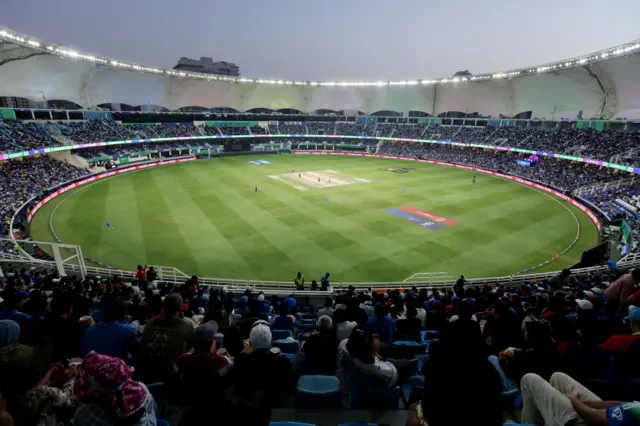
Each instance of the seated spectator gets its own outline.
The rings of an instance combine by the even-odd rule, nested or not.
[[[120,359],[98,354],[94,352],[90,352],[79,367],[73,389],[78,405],[74,418],[74,426],[118,426],[124,424],[132,426],[153,426],[157,425],[155,400],[145,385],[131,379],[133,370]]]
[[[131,326],[123,322],[125,318],[125,307],[124,302],[120,299],[107,301],[103,309],[103,322],[90,326],[84,333],[80,349],[80,355],[84,357],[90,352],[94,351],[100,354],[122,359],[126,362],[131,362],[132,357],[137,351],[139,346],[139,342],[136,330]]]
[[[638,425],[637,413],[640,409],[640,405],[636,402],[626,403],[622,401],[603,401],[592,392],[566,374],[560,373],[554,373],[548,382],[538,375],[530,373],[523,377],[520,386],[523,398],[522,423],[537,425],[580,425],[584,424],[597,426],[616,425]]]
[[[51,348],[47,341],[38,339],[34,345],[26,345],[15,343],[0,348],[0,390],[6,398],[8,410],[13,416],[17,425],[33,426],[44,423],[49,416],[64,424],[70,422],[77,403],[73,397],[73,379],[76,374],[76,366],[74,365],[66,369],[59,363],[51,364]],[[73,363],[82,361],[78,359],[71,359]]]
[[[358,329],[354,329],[346,344],[346,346],[351,364],[348,374],[350,375],[346,380],[350,388],[355,387],[374,388],[389,388],[395,386],[398,382],[398,372],[394,364],[388,361],[384,361],[379,354],[380,346],[380,340],[376,335],[369,332]]]
[[[421,341],[422,339],[420,334],[422,329],[421,322],[417,317],[417,311],[414,307],[407,308],[406,318],[397,320],[395,324],[396,330],[396,335],[398,340],[413,341]]]
[[[17,322],[10,320],[0,320],[0,348],[5,346],[9,344],[17,342],[20,337],[20,327]]]
[[[21,328],[25,330],[30,327],[34,320],[32,316],[20,311],[25,299],[24,295],[20,292],[17,292],[12,289],[3,291],[1,296],[4,300],[2,310],[0,310],[0,320],[11,320],[16,322]]]
[[[297,302],[294,296],[293,295],[289,295],[283,302],[287,307],[289,313],[291,313],[296,306],[297,306]]]
[[[375,315],[369,319],[366,325],[366,331],[371,334],[377,335],[381,342],[391,343],[393,339],[393,332],[395,328],[395,324],[390,315],[386,313],[385,307],[381,304],[376,304],[375,309]]]
[[[640,308],[636,308],[629,311],[629,317],[625,317],[630,321],[631,335],[625,334],[613,336],[604,342],[601,347],[602,352],[607,355],[615,357],[616,367],[620,375],[626,378],[635,379],[640,378],[640,366],[637,361],[640,356]]]
[[[327,297],[325,300],[324,306],[317,311],[317,317],[319,318],[322,316],[326,315],[332,317],[333,317],[335,310],[333,307],[333,300],[331,297]]]
[[[262,314],[268,315],[269,314],[271,310],[271,306],[268,301],[265,301],[265,297],[264,293],[260,292],[257,298],[259,305],[259,313]]]
[[[499,367],[495,361],[496,359],[493,355],[490,360],[498,370],[503,380],[503,389],[508,390],[515,388],[525,374],[530,373],[535,373],[545,378],[550,377],[553,371],[557,369],[560,363],[558,351],[551,337],[551,329],[547,321],[541,320],[532,320],[525,323],[525,346],[522,348],[508,348],[501,352],[498,356],[500,360]],[[505,376],[514,383],[504,382]]]
[[[279,315],[274,316],[270,323],[271,328],[275,330],[289,330],[293,331],[295,328],[295,317],[288,314],[289,310],[286,303],[282,303],[280,307],[280,311]]]
[[[634,293],[634,286],[640,282],[640,268],[635,268],[632,272],[622,275],[605,290],[604,295],[609,299],[615,300],[622,304]]]
[[[480,351],[482,349],[482,334],[479,323],[474,318],[473,309],[468,303],[461,303],[458,307],[457,316],[458,318],[449,322],[444,329],[441,338],[443,343],[459,345],[464,345],[463,350],[469,350]]]
[[[315,309],[313,305],[310,302],[309,296],[305,296],[304,298],[304,302],[302,307],[300,310],[300,312],[309,313],[314,313]]]
[[[499,376],[488,361],[477,352],[467,351],[462,351],[444,346],[436,345],[426,366],[427,384],[422,400],[410,408],[406,426],[433,426],[472,425],[501,426],[503,422],[503,406]],[[469,386],[470,382],[481,386],[481,392],[474,386]]]
[[[75,297],[69,293],[61,293],[54,296],[50,305],[50,312],[46,315],[44,320],[40,321],[35,327],[35,333],[40,336],[47,338],[51,344],[53,352],[53,362],[66,363],[68,359],[76,357],[80,354],[80,346],[83,339],[84,329],[80,324],[71,317],[74,309]],[[136,346],[130,348],[132,351]]]
[[[224,350],[217,354],[216,339],[217,328],[210,324],[205,324],[196,328],[193,335],[193,350],[181,355],[176,359],[175,366],[177,374],[177,395],[183,403],[189,405],[204,404],[209,411],[209,403],[220,400],[227,386],[222,379],[231,371],[233,364],[232,358]]]
[[[620,335],[624,334],[625,328],[625,322],[618,316],[618,312],[620,309],[620,303],[612,299],[606,302],[604,306],[604,315],[597,318],[595,326],[596,326],[597,340],[600,344],[607,340],[609,338],[615,335]]]
[[[175,359],[186,350],[187,342],[193,334],[193,325],[180,317],[180,311],[183,300],[179,294],[172,294],[165,297],[163,304],[164,316],[148,321],[142,334],[140,360],[137,371],[140,371],[141,377],[147,383],[161,382],[173,372]]]
[[[318,319],[317,324],[318,331],[311,334],[305,341],[302,347],[302,351],[305,355],[305,361],[301,369],[300,374],[307,375],[322,375],[335,376],[336,370],[337,351],[339,342],[334,331],[331,317],[327,316],[323,316]]]
[[[516,313],[510,310],[507,304],[501,301],[497,301],[494,305],[492,315],[488,318],[484,328],[484,339],[490,339],[494,353],[499,352],[509,347],[516,347],[521,345],[522,339],[522,334],[520,326],[518,322]]]
[[[224,334],[223,343],[222,347],[229,353],[231,357],[235,357],[241,353],[245,348],[247,346],[243,338],[242,333],[237,325],[228,328]]]
[[[347,312],[344,310],[337,310],[334,315],[333,322],[335,326],[336,336],[338,341],[340,342],[350,336],[352,331],[357,324],[355,321],[347,321]]]
[[[241,319],[243,317],[249,314],[249,310],[247,306],[248,302],[248,297],[246,296],[242,296],[239,301],[238,306],[234,311],[234,314],[240,316]]]
[[[283,355],[270,351],[272,337],[270,327],[263,321],[258,321],[253,327],[250,334],[250,345],[234,359],[234,365],[231,378],[232,383],[227,396],[233,407],[233,417],[237,424],[268,425],[271,414],[271,408],[283,407],[285,394],[293,389],[291,362]]]

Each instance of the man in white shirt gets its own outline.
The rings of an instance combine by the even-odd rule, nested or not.
[[[323,308],[318,309],[317,314],[317,318],[319,318],[324,315],[328,316],[333,317],[335,310],[332,306],[333,304],[333,300],[331,297],[327,297]]]
[[[339,309],[335,311],[333,320],[336,325],[336,336],[339,342],[346,339],[350,336],[353,329],[357,324],[356,322],[350,321],[347,320],[347,314],[346,310]]]

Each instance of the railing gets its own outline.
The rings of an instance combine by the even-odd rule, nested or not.
[[[85,266],[80,246],[23,240],[0,239],[0,246],[30,244],[49,248],[54,254],[53,259],[47,260],[28,257],[17,251],[6,250],[0,253],[0,266],[8,264],[5,273],[12,267],[33,267],[50,270],[55,268],[61,276],[74,274],[84,278],[89,275],[106,276],[117,276],[126,279],[135,279],[135,271]],[[249,289],[253,291],[262,291],[268,294],[285,294],[292,293],[305,295],[326,294],[325,292],[297,291],[292,281],[270,281],[199,277],[200,284],[206,288],[240,292]],[[451,287],[456,280],[442,273],[429,273],[428,279],[409,282],[336,282],[332,284],[333,290],[344,290],[351,286],[363,288],[380,289],[406,288],[412,286],[430,289],[439,289]],[[467,285],[479,286],[485,283],[491,286],[500,285],[518,285],[528,281],[549,279],[557,275],[559,271],[544,273],[467,279]],[[187,274],[173,267],[156,266],[158,273],[158,281],[180,285],[188,278]],[[640,266],[640,253],[631,253],[617,263],[620,270]],[[573,269],[572,275],[583,276],[608,270],[605,265],[585,268]],[[62,254],[70,251],[74,254],[65,258]]]
[[[98,267],[86,266],[79,246],[24,240],[0,239],[0,247],[5,247],[5,252],[0,254],[0,264],[13,264],[26,265],[57,270],[61,274],[77,274],[82,277],[87,275],[118,276],[129,279],[135,279],[136,272]],[[396,288],[404,288],[408,286],[414,286],[428,288],[441,288],[453,285],[455,280],[442,272],[416,274],[402,282],[333,282],[333,289],[344,289],[352,285],[359,287],[369,287],[373,289]],[[250,289],[272,294],[286,292],[301,293],[296,291],[292,281],[271,281],[200,277],[199,280],[205,287],[238,290]],[[516,284],[535,279],[539,280],[551,278],[559,272],[548,272],[546,273],[479,278],[472,278],[468,280],[469,285],[481,285],[485,283],[492,285],[503,284],[507,285]],[[181,284],[187,279],[188,275],[174,267],[156,266],[159,280],[170,283]],[[44,259],[35,259],[21,248],[26,244],[35,245],[52,254],[52,258]],[[640,254],[632,253],[619,262],[620,268],[626,268],[640,266]],[[574,274],[581,275],[607,270],[603,265],[589,268],[574,269]],[[65,257],[63,253],[73,252],[73,256]],[[513,178],[520,183],[525,180]]]
[[[622,186],[628,186],[640,181],[639,179],[634,176],[634,177],[626,179],[621,179],[617,181],[613,182],[603,183],[597,184],[581,187],[573,191],[574,194],[578,196],[582,196],[609,189],[616,189]]]

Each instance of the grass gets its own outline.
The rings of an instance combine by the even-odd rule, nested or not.
[[[597,242],[597,230],[585,214],[568,204],[514,182],[479,174],[475,184],[471,184],[472,172],[440,166],[379,159],[293,156],[264,156],[272,165],[255,165],[247,162],[257,158],[237,157],[160,167],[111,178],[80,191],[60,205],[53,218],[53,226],[63,242],[82,246],[85,255],[119,268],[133,270],[137,264],[174,266],[186,273],[212,277],[272,280],[292,280],[296,272],[301,271],[309,282],[329,271],[335,281],[400,281],[417,272],[446,272],[453,276],[480,277],[511,274],[548,260],[568,246],[576,236],[577,226],[566,206],[576,215],[581,225],[581,235],[575,247],[554,262],[535,271],[558,270],[577,263],[582,252]],[[265,176],[289,173],[295,168],[296,173],[334,169],[346,177],[367,179],[372,182],[328,188],[310,188],[303,192],[282,180],[269,179]],[[426,229],[385,212],[403,206],[409,206],[456,221],[457,225],[437,230]],[[35,240],[53,241],[48,222],[50,211],[65,197],[60,197],[41,209],[32,222],[31,235]],[[414,167],[412,172],[401,174],[380,170],[389,167]],[[114,225],[113,231],[106,230],[106,219]]]

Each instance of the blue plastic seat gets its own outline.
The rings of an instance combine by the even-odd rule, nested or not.
[[[343,424],[337,426],[379,426],[376,424],[367,423],[361,422],[356,423],[344,424]]]
[[[269,426],[317,426],[313,424],[304,423],[292,422],[271,422],[270,421]]]
[[[421,387],[424,392],[425,380],[424,376],[411,376],[407,381],[402,387],[403,395],[405,402],[409,402],[411,394],[413,389],[417,387]]]
[[[271,346],[280,348],[281,352],[284,353],[294,354],[298,352],[299,350],[300,345],[298,341],[276,340],[275,340]]]
[[[421,332],[421,336],[423,341],[435,339],[439,337],[440,333],[439,331],[431,330],[425,330]]]
[[[342,408],[342,395],[340,389],[340,382],[338,378],[333,376],[310,375],[300,377],[297,384],[295,396],[295,404],[296,408]]]
[[[275,340],[285,339],[293,336],[293,333],[289,330],[272,330],[272,339]]]
[[[521,396],[521,391],[517,388],[516,388],[509,391],[503,392],[502,395],[503,406],[505,410],[515,410],[520,408],[516,402]]]
[[[349,391],[349,409],[365,409],[388,410],[397,410],[399,407],[399,401],[402,395],[401,387],[397,386],[386,389],[373,389],[356,386]]]
[[[425,342],[403,341],[394,341],[393,344],[394,352],[393,350],[394,356],[398,359],[403,359],[401,358],[410,359],[415,358],[416,356],[425,354],[427,350],[427,345]]]

